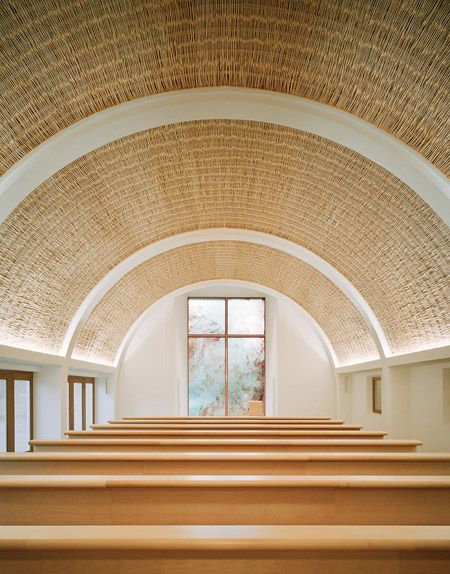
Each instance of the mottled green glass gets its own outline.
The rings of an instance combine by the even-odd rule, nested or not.
[[[189,338],[189,416],[219,416],[225,414],[225,338]]]
[[[228,330],[229,334],[264,334],[265,324],[264,299],[229,299],[228,304]]]
[[[223,299],[192,298],[188,300],[188,322],[189,334],[225,334],[225,300]]]
[[[249,404],[250,400],[264,401],[264,396],[265,363],[264,356],[264,338],[229,338],[228,343],[228,414],[235,416],[248,415]]]

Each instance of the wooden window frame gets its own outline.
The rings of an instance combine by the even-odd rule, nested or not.
[[[189,338],[221,338],[225,339],[225,416],[229,416],[228,413],[228,343],[229,339],[238,338],[260,338],[264,340],[264,367],[263,380],[264,392],[263,397],[264,417],[266,413],[266,325],[266,297],[187,297],[187,343],[188,353],[187,351],[188,391],[187,395],[188,403],[187,408],[189,414]],[[228,302],[231,300],[260,300],[264,301],[264,334],[229,334],[228,329]],[[189,300],[225,300],[225,332],[222,334],[209,333],[201,334],[191,334],[189,331]]]
[[[372,399],[372,412],[376,414],[382,414],[382,391],[381,387],[382,381],[382,376],[371,376]],[[377,385],[380,385],[380,403],[381,404],[377,405],[376,395],[377,393],[376,389]]]
[[[81,407],[82,413],[82,430],[86,430],[86,386],[92,383],[92,424],[95,424],[95,377],[68,375],[68,382],[69,422],[68,420],[69,430],[74,430],[74,384],[77,383],[82,385],[82,403]]]
[[[6,438],[7,448],[6,452],[15,452],[15,381],[28,381],[30,385],[30,428],[29,430],[30,440],[32,440],[34,435],[34,401],[33,378],[33,372],[28,372],[5,370],[0,370],[0,379],[6,380]]]

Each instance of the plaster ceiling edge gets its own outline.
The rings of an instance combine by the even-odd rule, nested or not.
[[[39,185],[58,171],[78,158],[106,144],[128,135],[154,128],[188,121],[226,119],[264,122],[300,130],[326,138],[344,146],[368,158],[396,176],[413,190],[450,226],[450,182],[440,170],[411,148],[396,138],[366,121],[333,107],[300,97],[251,88],[217,87],[182,90],[149,96],[118,105],[92,115],[59,132],[38,146],[6,172],[0,179],[0,223]]]

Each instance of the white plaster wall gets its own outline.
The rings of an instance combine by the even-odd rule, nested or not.
[[[277,415],[282,416],[324,416],[335,417],[337,413],[336,404],[336,391],[334,373],[326,352],[315,331],[304,319],[296,306],[284,300],[278,300],[277,305],[276,335],[277,345],[278,380],[276,385],[277,397]]]
[[[372,401],[371,378],[374,376],[382,376],[381,368],[370,371],[360,372],[344,375],[339,377],[339,386],[340,416],[348,422],[363,425],[366,430],[386,430],[387,423],[386,418],[386,403],[385,380],[382,381],[382,414],[372,413]]]
[[[62,390],[61,381],[61,375],[63,367],[58,365],[42,365],[39,369],[33,376],[34,398],[34,438],[59,438],[62,436],[60,411],[61,405],[61,394]]]
[[[187,414],[187,346],[186,337],[187,315],[187,297],[192,296],[266,296],[267,313],[266,382],[267,415],[336,416],[336,397],[333,370],[322,342],[294,303],[273,297],[262,291],[242,286],[216,285],[195,289],[157,305],[154,310],[136,332],[125,352],[118,375],[117,416],[174,416]]]
[[[390,438],[422,440],[423,444],[420,450],[432,452],[450,451],[450,360],[445,360],[375,369],[370,371],[356,372],[339,376],[339,388],[340,416],[353,424],[361,424],[368,430],[386,430]],[[372,413],[370,378],[376,375],[382,375],[382,414]]]
[[[174,391],[177,382],[168,377],[167,366],[173,364],[175,360],[174,345],[166,345],[166,333],[171,327],[170,322],[173,312],[174,301],[170,301],[159,307],[144,325],[140,328],[131,341],[128,347],[120,370],[117,397],[117,416],[152,416],[177,415],[177,405],[170,390]],[[165,391],[169,386],[169,392]]]
[[[104,424],[109,420],[114,418],[114,404],[115,382],[113,376],[97,376],[95,379],[95,420],[96,424]]]
[[[450,368],[450,361],[412,366],[410,370],[411,404],[411,434],[424,442],[423,449],[429,451],[450,451],[450,420],[445,420],[444,397],[444,387],[445,369]]]

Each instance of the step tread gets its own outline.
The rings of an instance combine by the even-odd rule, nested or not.
[[[203,525],[199,526],[139,525],[77,526],[34,526],[0,526],[0,550],[19,550],[107,549],[124,550],[142,549],[175,550],[207,550],[215,549],[230,550],[259,549],[288,550],[310,550],[319,549],[346,550],[401,550],[410,551],[433,550],[450,551],[450,526],[367,526],[327,525],[263,526]]]
[[[419,476],[397,475],[370,476],[348,475],[331,476],[325,475],[210,475],[189,475],[178,475],[10,475],[0,476],[0,488],[139,488],[176,488],[240,488],[244,487],[261,488],[369,488],[377,489],[390,488],[402,489],[409,488],[429,489],[434,488],[450,488],[450,477],[438,475]]]
[[[293,445],[316,445],[337,446],[341,444],[347,446],[398,446],[418,446],[422,445],[422,441],[407,439],[408,440],[385,439],[376,440],[372,439],[299,439],[232,439],[210,438],[191,438],[189,439],[89,439],[89,441],[82,439],[34,439],[29,441],[29,445],[60,445],[64,444],[72,446],[89,444],[94,445],[177,445],[211,445],[215,444],[222,445],[241,445],[246,446],[254,444],[259,445],[281,445],[286,446]]]
[[[410,452],[404,453],[374,452],[348,453],[350,452],[336,453],[320,452],[316,453],[288,452],[194,452],[132,452],[128,453],[122,452],[37,452],[15,453],[0,453],[0,462],[23,461],[57,461],[61,460],[76,461],[132,461],[201,460],[208,461],[212,460],[225,461],[324,461],[368,461],[425,462],[429,461],[450,462],[450,453],[444,452],[440,453]]]

